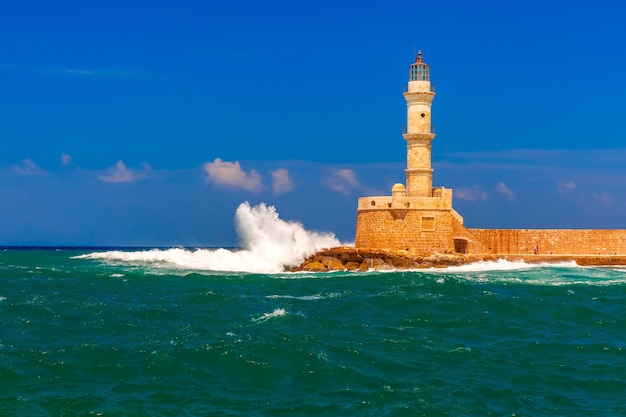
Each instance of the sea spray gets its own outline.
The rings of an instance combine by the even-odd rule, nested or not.
[[[237,208],[235,216],[237,233],[240,240],[241,249],[231,250],[222,248],[216,249],[201,249],[191,250],[182,248],[156,249],[137,251],[117,251],[95,252],[80,256],[77,258],[98,259],[113,262],[139,263],[166,269],[171,268],[181,269],[263,273],[280,273],[293,266],[297,265],[307,257],[322,249],[342,245],[333,233],[323,233],[306,230],[302,224],[294,221],[287,221],[280,219],[275,207],[262,203],[252,207],[248,202],[244,202]]]
[[[290,266],[297,265],[308,256],[322,249],[341,245],[333,233],[322,233],[306,230],[301,223],[281,220],[274,206],[268,206],[263,203],[253,207],[246,202],[239,206],[236,212],[236,220],[237,232],[241,239],[243,248],[266,259],[270,259],[276,262],[280,262],[282,266]]]

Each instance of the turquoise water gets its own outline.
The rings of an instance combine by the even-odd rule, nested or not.
[[[626,416],[626,270],[606,268],[582,268],[571,265],[534,267],[521,264],[486,264],[458,270],[304,274],[221,273],[182,267],[155,256],[129,259],[119,256],[105,258],[83,257],[94,249],[7,249],[0,252],[0,416],[10,416],[426,416]],[[191,255],[192,251],[179,250],[178,254]]]

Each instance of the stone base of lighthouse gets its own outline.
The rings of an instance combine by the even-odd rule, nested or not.
[[[407,197],[402,184],[396,184],[392,191],[392,196],[376,196],[359,198],[358,205],[355,244],[356,248],[399,250],[405,250],[418,254],[429,254],[435,252],[458,252],[463,253],[467,251],[467,239],[456,234],[464,231],[463,219],[452,207],[452,190],[443,187],[433,188],[430,197]]]
[[[359,198],[358,203],[355,245],[356,249],[365,249],[387,251],[407,251],[417,255],[428,255],[436,253],[480,254],[492,256],[505,255],[527,256],[532,254],[546,256],[601,256],[606,265],[615,265],[618,259],[626,258],[626,230],[574,229],[486,229],[466,228],[463,219],[452,207],[452,190],[441,187],[432,189],[432,195],[425,197],[407,197],[403,185],[397,184],[393,187],[391,196],[376,196]]]

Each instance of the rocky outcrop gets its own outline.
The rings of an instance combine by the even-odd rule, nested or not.
[[[309,257],[299,266],[292,269],[293,272],[304,271],[322,272],[336,270],[363,271],[376,270],[434,268],[465,264],[485,259],[485,257],[478,257],[474,255],[443,253],[436,253],[426,256],[420,256],[408,251],[357,249],[353,247],[336,247],[323,250]],[[496,261],[496,256],[491,258]]]
[[[292,272],[304,271],[319,272],[326,272],[336,270],[359,271],[405,269],[436,268],[441,268],[483,261],[496,261],[501,258],[510,261],[523,261],[529,263],[550,263],[569,262],[573,261],[582,266],[599,266],[626,265],[626,255],[603,256],[599,255],[490,255],[447,253],[435,253],[425,256],[417,255],[409,251],[358,249],[354,247],[342,246],[322,250],[306,259],[302,264],[291,269]]]

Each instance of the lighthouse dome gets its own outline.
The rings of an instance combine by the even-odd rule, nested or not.
[[[406,194],[406,190],[404,185],[400,183],[395,183],[397,184],[394,184],[391,191],[393,197],[394,196],[405,196]]]

